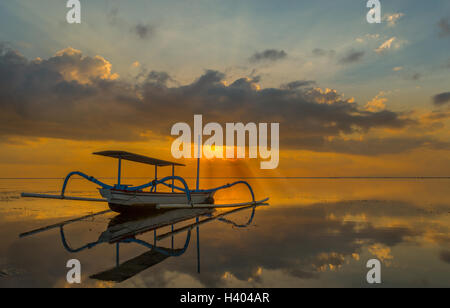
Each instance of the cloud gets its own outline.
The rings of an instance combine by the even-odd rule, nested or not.
[[[450,103],[450,92],[446,92],[438,94],[433,97],[433,101],[436,106],[440,106],[445,104]]]
[[[318,57],[329,56],[331,57],[335,55],[335,51],[333,50],[326,50],[319,48],[314,48],[312,52],[314,56]]]
[[[315,56],[325,56],[327,53],[328,52],[324,50],[319,48],[315,48],[312,52]]]
[[[112,8],[106,11],[106,19],[108,24],[122,30],[124,29],[128,30],[139,38],[143,40],[149,39],[153,37],[155,33],[155,27],[150,24],[145,24],[140,22],[136,24],[131,23],[123,18],[119,15],[119,8]]]
[[[250,61],[256,63],[254,62],[267,61],[275,61],[283,59],[287,57],[287,53],[283,50],[268,49],[261,52],[257,52],[250,57]]]
[[[420,80],[422,78],[422,74],[420,73],[413,73],[408,75],[404,78],[408,80],[416,81]]]
[[[351,50],[344,56],[340,59],[340,63],[343,64],[350,64],[355,63],[361,60],[365,54],[365,52],[363,51],[357,51]]]
[[[379,34],[366,34],[366,35],[362,37],[358,37],[354,40],[359,43],[363,43],[367,41],[373,40],[377,40],[381,37],[380,36]]]
[[[439,111],[435,110],[433,111],[422,116],[422,117],[424,121],[434,122],[435,121],[446,120],[450,118],[450,111]]]
[[[154,28],[153,26],[148,24],[138,23],[138,24],[132,27],[131,30],[134,34],[136,34],[139,38],[143,40],[151,38],[154,34]]]
[[[303,87],[310,87],[316,85],[316,82],[311,80],[300,80],[291,82],[282,85],[281,88],[286,89],[292,90]]]
[[[439,256],[441,261],[442,261],[446,263],[450,264],[450,251],[442,251]]]
[[[111,9],[106,11],[106,18],[108,23],[113,26],[120,25],[122,25],[124,21],[119,17],[119,12],[118,8],[111,8]]]
[[[131,82],[121,80],[111,71],[111,63],[99,56],[92,57],[83,55],[79,50],[66,49],[47,59],[30,61],[14,50],[3,48],[0,53],[0,137],[17,136],[58,138],[73,140],[109,140],[122,141],[145,140],[156,137],[168,136],[172,125],[178,122],[192,123],[194,114],[203,114],[205,121],[222,123],[231,122],[280,122],[280,141],[283,146],[300,149],[335,150],[348,153],[347,144],[339,140],[343,136],[355,133],[363,134],[373,129],[386,128],[399,129],[416,124],[414,120],[401,113],[388,110],[372,111],[362,108],[352,99],[347,99],[336,90],[313,87],[314,81],[295,81],[277,88],[259,88],[259,78],[240,78],[225,84],[225,73],[209,70],[191,83],[183,85],[173,82],[168,85],[169,81],[174,81],[168,73],[152,71],[139,81]],[[406,150],[412,148],[412,143],[386,144],[380,141],[369,146],[380,146],[381,150],[371,150],[376,153],[391,151],[388,145],[400,150],[402,145]],[[353,144],[354,153],[366,153]],[[334,138],[332,143],[324,142],[330,138]],[[418,140],[416,146],[425,145]],[[359,146],[364,148],[364,142]]]
[[[440,19],[440,20],[437,25],[438,25],[439,31],[439,36],[443,38],[446,37],[450,36],[450,18],[448,17]]]
[[[173,79],[168,73],[164,72],[151,71],[147,76],[147,82],[155,84],[158,84],[164,86],[168,84],[166,83],[170,81],[174,81]]]
[[[352,139],[335,138],[330,140],[325,138],[321,139],[315,138],[305,138],[301,140],[292,140],[292,143],[288,143],[290,147],[318,152],[341,153],[365,156],[376,156],[390,154],[398,154],[414,150],[420,148],[424,148],[438,150],[450,150],[450,143],[441,141],[427,137],[387,137],[385,138],[369,138],[360,140]]]
[[[118,78],[119,76],[111,72],[112,64],[101,56],[89,57],[83,56],[82,51],[69,47],[56,53],[54,57],[44,60],[39,59],[33,63],[37,66],[44,67],[53,72],[59,72],[66,81],[75,81],[82,84],[90,83],[94,79],[108,79],[113,80]]]
[[[381,44],[375,51],[380,54],[381,53],[389,49],[393,46],[393,43],[396,39],[396,37],[393,37],[389,39]]]
[[[387,102],[387,98],[383,97],[386,94],[383,92],[381,92],[375,96],[372,100],[367,103],[365,107],[367,110],[375,112],[376,111],[380,111],[385,109],[386,107],[385,103]]]
[[[390,27],[392,27],[396,25],[399,19],[403,17],[405,15],[402,13],[396,13],[392,14],[386,14],[383,18],[383,20],[387,22]]]
[[[368,247],[368,251],[374,256],[375,256],[382,262],[384,262],[388,260],[392,260],[393,258],[393,256],[391,254],[391,249],[387,246],[382,244],[376,243]]]
[[[395,67],[394,66],[393,71],[397,72],[402,70],[405,69],[401,66],[397,66],[399,67]]]

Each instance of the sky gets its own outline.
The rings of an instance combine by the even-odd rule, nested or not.
[[[366,1],[217,0],[165,1],[81,1],[82,11],[81,24],[67,24],[65,1],[46,0],[38,1],[11,0],[0,2],[0,177],[61,177],[73,168],[112,177],[111,160],[92,157],[90,153],[101,150],[120,149],[172,160],[170,126],[181,121],[192,123],[194,114],[202,114],[205,122],[280,122],[280,164],[276,170],[261,170],[254,160],[216,160],[207,162],[202,175],[232,176],[450,176],[450,136],[448,128],[450,113],[450,2],[443,0],[426,1],[410,0],[381,1],[382,24],[368,24]],[[149,171],[130,163],[127,175],[140,176]],[[194,168],[188,167],[184,174],[191,174]]]

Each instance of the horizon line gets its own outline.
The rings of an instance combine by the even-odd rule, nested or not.
[[[450,176],[286,176],[260,177],[230,176],[228,177],[200,177],[200,179],[450,179]],[[65,179],[65,177],[0,177],[0,180],[61,180]],[[122,179],[151,179],[154,177],[122,177]],[[97,177],[97,179],[116,179],[116,177]],[[196,177],[184,177],[187,179],[196,179]],[[80,178],[73,178],[76,179],[82,179]]]

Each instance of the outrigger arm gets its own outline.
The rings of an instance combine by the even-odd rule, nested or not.
[[[61,199],[79,201],[86,201],[103,202],[107,202],[107,200],[103,198],[97,198],[77,197],[65,196],[65,191],[69,180],[72,176],[77,175],[82,177],[98,185],[103,188],[112,190],[113,186],[108,185],[91,176],[89,176],[79,171],[75,171],[68,174],[65,179],[60,195],[37,194],[35,193],[22,193],[21,196],[24,197],[38,198],[55,199]]]

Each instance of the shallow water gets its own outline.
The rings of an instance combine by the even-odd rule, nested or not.
[[[63,228],[66,246],[63,245],[60,228],[53,228],[21,238],[19,234],[39,228],[107,210],[107,204],[84,202],[18,198],[21,191],[57,194],[63,180],[0,180],[0,287],[64,287],[68,286],[129,287],[137,286],[162,287],[366,287],[367,260],[377,258],[382,262],[382,287],[450,287],[450,179],[415,180],[411,179],[256,179],[248,180],[255,188],[257,198],[270,197],[270,206],[256,208],[252,217],[252,207],[200,225],[199,230],[200,243],[197,247],[197,227],[193,227],[187,241],[187,230],[174,235],[173,251],[171,236],[159,241],[156,246],[167,248],[180,256],[159,256],[159,263],[152,265],[119,284],[89,277],[117,266],[116,244],[107,242],[76,252],[70,251],[97,241],[104,231],[124,221],[116,219],[117,214],[110,212],[65,224]],[[119,264],[123,264],[150,250],[147,246],[134,242],[119,244]],[[66,281],[68,259],[79,259],[82,266],[82,285],[69,285]],[[70,185],[70,195],[99,197],[94,187],[79,180],[73,180]],[[243,188],[237,188],[217,195],[217,202],[240,202],[250,198]],[[203,179],[202,186],[211,187],[231,182],[231,179]],[[149,231],[135,237],[150,245],[154,245],[154,231]],[[175,224],[175,229],[195,223],[195,217]],[[157,230],[157,235],[172,231],[170,225]],[[216,216],[227,211],[222,210],[212,214]],[[132,223],[135,218],[124,220]],[[209,218],[202,215],[200,220]]]

